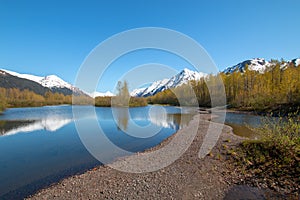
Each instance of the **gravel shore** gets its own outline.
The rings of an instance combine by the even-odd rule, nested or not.
[[[227,161],[226,149],[236,145],[243,139],[232,134],[232,129],[225,125],[216,145],[207,156],[202,159],[198,157],[199,150],[208,129],[210,116],[209,114],[199,114],[190,122],[188,126],[182,129],[159,145],[146,151],[147,152],[156,150],[169,143],[172,137],[185,131],[189,131],[189,127],[196,126],[199,122],[198,132],[191,145],[180,158],[170,165],[160,170],[146,173],[127,173],[116,170],[107,166],[100,166],[95,168],[80,175],[76,175],[65,179],[58,183],[54,184],[47,188],[41,190],[27,199],[223,199],[233,183],[238,176],[233,176],[235,170],[228,159]]]

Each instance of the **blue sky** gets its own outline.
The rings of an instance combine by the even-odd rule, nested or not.
[[[192,1],[164,0],[130,0],[68,1],[44,0],[32,1],[0,0],[0,67],[19,72],[40,75],[56,74],[67,81],[73,83],[79,68],[86,57],[98,44],[114,34],[130,29],[144,27],[162,27],[172,29],[187,35],[194,39],[206,49],[220,70],[246,59],[258,57],[280,59],[292,59],[300,56],[300,19],[299,14],[300,0],[229,0],[225,1],[209,0],[205,1],[199,0]],[[115,84],[115,79],[121,76],[124,70],[118,70],[122,65],[127,71],[138,64],[153,62],[166,64],[177,70],[190,66],[180,59],[161,53],[148,51],[143,53],[138,53],[132,57],[121,59],[118,63],[99,84],[98,90],[103,91],[112,90]]]

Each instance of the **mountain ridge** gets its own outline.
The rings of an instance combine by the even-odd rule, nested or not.
[[[175,88],[182,85],[187,83],[192,80],[198,80],[202,77],[208,76],[207,75],[207,74],[200,72],[193,71],[186,68],[185,68],[177,74],[168,79],[159,80],[152,83],[149,87],[134,89],[130,94],[135,97],[143,97],[152,96],[158,93],[159,92],[166,90],[166,89]]]
[[[89,94],[90,96],[94,98],[97,97],[110,97],[115,96],[112,92],[108,91],[104,92],[94,92]]]
[[[265,69],[276,64],[271,61],[268,61],[263,58],[255,58],[247,60],[246,60],[239,63],[235,65],[225,68],[222,72],[226,74],[232,73],[237,71],[242,72],[244,72],[246,68],[247,64],[249,70],[257,71],[260,73],[264,73]],[[296,58],[283,63],[278,62],[281,64],[281,68],[283,69],[289,65],[289,64],[293,64],[295,66],[299,66],[300,64],[300,58]]]
[[[41,95],[44,95],[47,91],[61,93],[65,95],[87,95],[86,93],[75,87],[69,83],[66,82],[57,76],[55,75],[50,75],[42,77],[43,76],[39,76],[28,74],[22,74],[8,70],[4,69],[0,69],[0,77],[1,75],[0,83],[0,87],[9,88],[17,88],[22,90],[27,89]]]

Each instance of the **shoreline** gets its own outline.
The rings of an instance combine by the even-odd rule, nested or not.
[[[232,133],[232,127],[225,125],[216,145],[208,155],[201,159],[198,158],[198,153],[204,137],[209,124],[210,114],[196,114],[195,117],[199,117],[200,121],[197,134],[188,150],[178,159],[170,165],[157,171],[145,173],[137,173],[137,174],[121,172],[104,165],[98,166],[81,174],[68,177],[43,189],[28,197],[28,199],[121,199],[125,198],[134,199],[142,198],[147,199],[223,199],[237,177],[232,177],[233,166],[229,162],[224,152],[224,142],[228,148],[236,145],[244,139]],[[169,143],[175,136],[181,132],[187,131],[189,126],[195,125],[195,118],[189,122],[189,125],[178,131],[166,139],[156,146],[139,153],[129,156],[130,157],[156,150]]]

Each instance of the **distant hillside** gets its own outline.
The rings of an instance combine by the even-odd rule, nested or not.
[[[47,92],[48,92],[52,91],[48,88],[44,87],[41,85],[33,81],[22,78],[17,77],[10,74],[2,70],[0,70],[0,87],[8,89],[13,88],[17,88],[21,90],[23,90],[27,89],[37,94],[43,95]]]
[[[27,74],[19,74],[19,73],[6,70],[2,69],[0,74],[1,79],[0,80],[0,87],[7,88],[16,88],[22,90],[27,89],[36,93],[37,94],[43,95],[47,92],[50,91],[54,93],[60,93],[66,95],[88,95],[84,93],[84,92],[68,83],[64,81],[60,78],[54,75],[51,75],[43,77]]]

